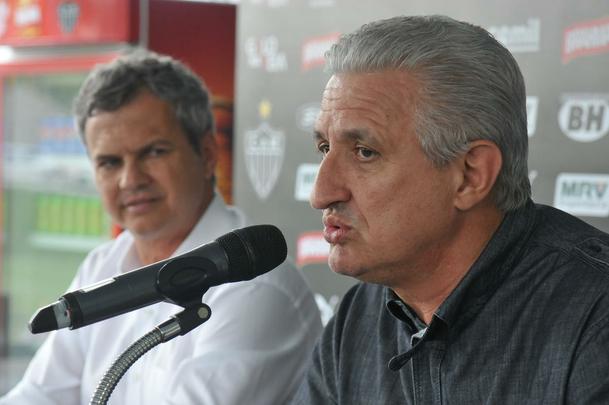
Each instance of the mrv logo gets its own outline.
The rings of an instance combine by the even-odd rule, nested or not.
[[[562,173],[557,177],[555,189],[554,205],[558,208],[576,215],[600,217],[605,217],[609,216],[609,175],[601,174],[584,174]]]
[[[593,142],[605,136],[609,131],[609,95],[581,94],[583,95],[565,95],[563,98],[563,104],[559,112],[559,125],[563,133],[568,137],[576,141],[583,142]]]

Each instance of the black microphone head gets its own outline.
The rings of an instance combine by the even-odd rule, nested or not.
[[[230,281],[236,281],[249,280],[273,269],[282,263],[287,258],[287,245],[284,236],[278,228],[272,225],[255,225],[232,231],[220,237],[216,240],[226,252],[229,262],[230,276]]]

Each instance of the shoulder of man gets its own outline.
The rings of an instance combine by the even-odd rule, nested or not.
[[[534,235],[533,242],[544,247],[562,252],[563,254],[576,260],[578,259],[609,276],[609,234],[602,231],[572,215],[549,206],[537,205],[537,228]]]

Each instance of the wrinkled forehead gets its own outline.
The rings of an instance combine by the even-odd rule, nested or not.
[[[330,123],[341,126],[350,125],[350,122],[368,122],[373,126],[389,128],[396,124],[403,125],[405,121],[410,121],[414,113],[414,105],[416,101],[417,82],[405,72],[392,70],[372,73],[341,73],[333,75],[327,83],[322,96],[321,109],[316,125],[316,130],[325,131]]]
[[[395,70],[385,70],[387,71],[356,73],[337,73],[330,77],[324,89],[322,96],[322,109],[326,103],[334,102],[338,99],[345,98],[344,102],[363,100],[375,100],[388,106],[392,105],[397,106],[412,103],[419,90],[419,81],[410,72]]]

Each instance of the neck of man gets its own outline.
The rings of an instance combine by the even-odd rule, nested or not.
[[[181,229],[176,229],[170,230],[166,229],[160,229],[152,233],[144,235],[138,235],[134,234],[134,239],[135,247],[138,258],[143,266],[151,264],[168,258],[172,256],[178,248],[190,234],[205,212],[209,207],[215,195],[213,191],[213,186],[210,182],[209,188],[203,195],[197,208],[191,212],[190,218],[184,221],[183,224],[190,224],[186,227],[181,227]]]
[[[135,247],[138,258],[144,267],[145,266],[169,258],[177,249],[187,236],[189,232],[188,232],[183,235],[177,236],[171,240],[165,239],[146,240],[136,239],[135,242]]]
[[[447,246],[443,246],[441,252],[433,252],[434,260],[421,267],[419,271],[407,273],[411,274],[418,274],[416,278],[411,277],[390,287],[400,299],[410,306],[424,323],[429,325],[436,311],[467,273],[473,264],[480,255],[502,221],[504,214],[493,205],[478,206],[474,211],[464,213],[457,226],[455,236]]]

